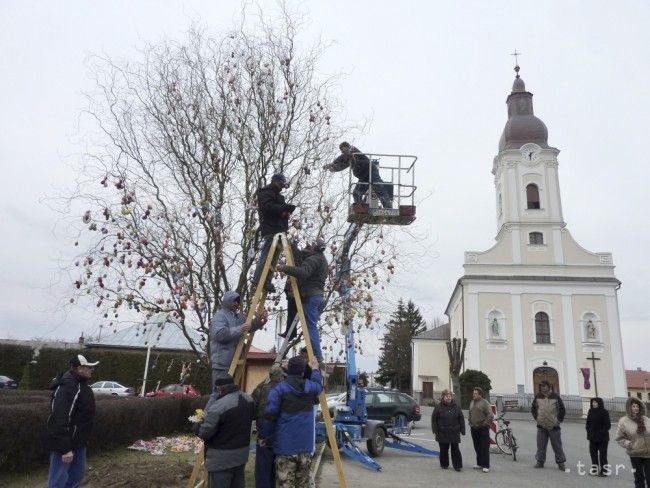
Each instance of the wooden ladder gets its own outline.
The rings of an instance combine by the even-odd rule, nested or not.
[[[265,285],[269,273],[273,273],[279,256],[278,247],[284,254],[286,264],[290,266],[296,266],[291,246],[285,234],[279,233],[274,236],[259,281],[248,310],[247,321],[251,322],[255,315],[261,316],[264,308],[267,291]],[[237,346],[228,372],[234,379],[235,383],[244,387],[246,359],[253,340],[255,331],[251,329],[248,333],[242,335]],[[293,295],[295,297],[297,312],[310,361],[315,357],[311,342],[296,277],[287,276],[291,283]],[[206,488],[208,483],[207,479],[208,475],[204,468],[204,452],[199,452],[191,475],[187,488]],[[336,437],[324,389],[319,396],[320,404],[330,446],[337,446]],[[339,449],[332,449],[339,480],[340,487],[347,488],[347,482],[343,468]]]

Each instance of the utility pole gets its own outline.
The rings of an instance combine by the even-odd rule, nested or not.
[[[590,357],[587,357],[587,360],[589,360],[592,362],[592,366],[594,379],[595,394],[597,398],[598,396],[597,378],[596,367],[596,361],[600,360],[600,358],[596,358],[594,352],[592,351]]]

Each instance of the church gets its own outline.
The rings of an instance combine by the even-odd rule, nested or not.
[[[548,380],[559,395],[584,396],[626,397],[626,389],[617,292],[622,283],[615,277],[612,255],[607,252],[591,252],[580,246],[571,236],[563,217],[558,171],[558,149],[549,145],[547,127],[533,112],[533,93],[528,92],[516,66],[516,75],[511,92],[506,100],[508,116],[492,166],[496,206],[496,244],[488,250],[464,252],[464,275],[457,281],[445,312],[449,319],[449,337],[467,338],[465,369],[482,370],[490,377],[494,393],[536,393],[541,380]]]

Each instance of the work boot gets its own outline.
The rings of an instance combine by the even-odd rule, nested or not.
[[[566,467],[564,463],[559,463],[558,466],[559,470],[564,471],[562,472],[566,471]]]
[[[544,463],[542,463],[538,461],[535,465],[534,467],[537,468],[542,468],[544,467]]]

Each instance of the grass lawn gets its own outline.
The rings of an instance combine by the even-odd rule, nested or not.
[[[180,453],[170,452],[161,456],[155,456],[148,453],[124,448],[95,454],[89,457],[86,478],[82,486],[87,487],[186,487],[196,458],[195,454],[191,452]],[[0,486],[7,488],[18,488],[41,487],[46,486],[48,466],[40,466],[29,473],[9,474],[0,474]],[[255,456],[252,452],[246,467],[246,486],[254,486],[254,470]]]

